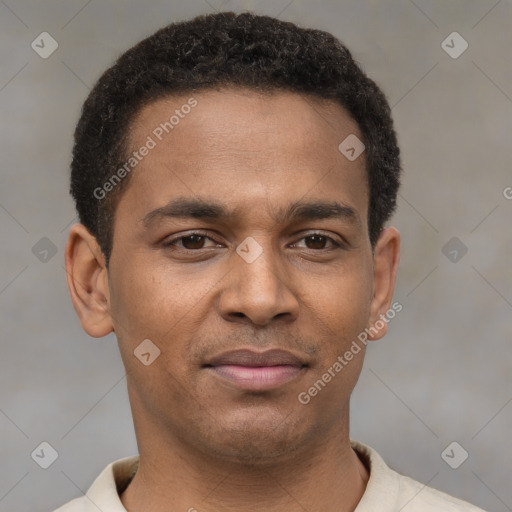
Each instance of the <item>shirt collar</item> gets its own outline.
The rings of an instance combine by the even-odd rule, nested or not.
[[[354,512],[362,512],[372,510],[395,510],[398,499],[399,483],[398,479],[399,475],[395,472],[390,470],[377,452],[370,447],[355,440],[351,440],[351,445],[367,468],[370,476],[363,496]],[[131,456],[113,462],[106,467],[90,487],[85,498],[91,501],[98,509],[113,512],[127,512],[121,501],[120,496],[127,487],[137,470],[139,463],[139,456]]]

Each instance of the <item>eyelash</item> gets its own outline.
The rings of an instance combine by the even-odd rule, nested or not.
[[[176,246],[176,242],[190,237],[196,235],[201,237],[206,238],[216,243],[219,243],[206,233],[199,231],[195,231],[185,235],[181,235],[177,237],[170,239],[163,243],[164,248],[169,248],[176,247],[180,250],[183,250],[189,252],[197,252],[206,248],[194,249],[188,249],[184,247]],[[317,249],[308,249],[317,252],[330,250],[339,248],[343,248],[343,244],[338,242],[331,237],[326,235],[321,232],[312,232],[298,240],[301,240],[315,236],[319,236],[325,239],[333,244],[333,247],[329,248]]]

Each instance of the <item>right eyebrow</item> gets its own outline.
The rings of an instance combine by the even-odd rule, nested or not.
[[[156,220],[168,217],[173,218],[216,219],[222,219],[230,216],[226,209],[220,204],[201,200],[184,198],[179,198],[170,201],[166,205],[151,211],[140,220],[147,230]]]

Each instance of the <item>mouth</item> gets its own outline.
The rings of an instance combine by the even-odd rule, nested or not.
[[[277,388],[295,379],[300,375],[304,373],[308,365],[302,360],[290,352],[275,349],[264,352],[260,352],[244,349],[224,353],[214,358],[202,367],[217,377],[230,383],[240,389],[251,391],[265,391]]]

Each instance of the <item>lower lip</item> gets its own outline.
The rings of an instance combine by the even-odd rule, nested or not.
[[[290,365],[282,365],[263,367],[254,367],[231,365],[220,365],[207,368],[222,378],[234,383],[238,387],[245,390],[261,391],[273,389],[283,385],[297,377],[301,373],[302,368]]]

